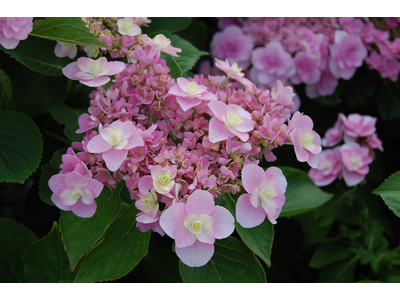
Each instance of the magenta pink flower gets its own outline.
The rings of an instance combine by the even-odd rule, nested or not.
[[[132,121],[126,121],[124,122],[117,120],[104,129],[101,123],[99,126],[99,134],[92,138],[87,145],[88,152],[93,153],[102,153],[102,157],[106,164],[107,168],[111,171],[117,171],[127,156],[129,149],[140,146],[144,146],[144,142],[140,134],[140,131],[137,130]]]
[[[356,113],[348,115],[347,118],[340,112],[339,116],[343,123],[344,127],[344,133],[349,137],[354,139],[358,137],[366,137],[375,133],[376,129],[375,125],[378,118],[366,115],[362,116]]]
[[[180,105],[184,112],[191,108],[200,104],[202,100],[209,101],[214,100],[218,100],[215,94],[207,91],[207,87],[203,85],[199,85],[194,81],[189,82],[186,78],[178,77],[176,85],[172,86],[168,93],[172,95],[176,96],[177,101]]]
[[[186,203],[175,203],[163,212],[160,218],[160,225],[166,234],[175,240],[175,250],[177,255],[183,263],[191,267],[199,267],[204,265],[210,260],[214,253],[214,245],[215,239],[222,239],[231,235],[234,230],[234,218],[228,210],[220,206],[215,206],[214,200],[212,196],[209,192],[201,190],[195,190],[188,198]]]
[[[359,35],[349,35],[346,31],[336,30],[335,33],[335,43],[330,48],[330,55],[329,67],[333,75],[338,78],[342,78],[348,80],[354,75],[356,68],[360,67],[367,56],[367,51],[364,46]]]
[[[250,64],[250,58],[251,52],[254,46],[253,40],[248,36],[244,35],[240,27],[232,25],[227,27],[221,32],[215,33],[211,42],[211,53],[213,57],[223,60],[227,59],[232,62],[235,62],[241,68],[247,68]]]
[[[294,58],[294,62],[296,69],[296,73],[291,79],[292,84],[299,84],[302,82],[306,84],[313,84],[317,83],[320,78],[321,74],[319,67],[319,60],[317,56],[303,52],[297,52]]]
[[[307,162],[311,167],[316,168],[318,165],[318,158],[317,154],[321,152],[321,138],[316,132],[312,130],[313,126],[313,122],[309,116],[303,115],[299,112],[295,112],[292,118],[289,122],[287,132],[293,144],[296,156],[299,162],[303,162],[307,161]]]
[[[77,52],[77,46],[73,44],[57,41],[57,43],[54,50],[56,56],[59,57],[64,57],[68,56],[71,60],[72,59],[76,56]]]
[[[92,217],[96,210],[97,205],[94,199],[99,196],[103,188],[103,184],[94,179],[86,177],[76,171],[73,171],[67,174],[58,174],[51,177],[48,184],[53,193],[51,199],[56,206],[62,210],[67,211],[71,211],[78,216],[84,218]]]
[[[62,69],[63,74],[70,79],[75,80],[79,80],[79,82],[85,85],[92,87],[96,87],[101,86],[105,84],[111,80],[109,76],[117,74],[121,72],[125,69],[125,64],[122,62],[107,62],[107,60],[104,56],[96,60],[85,57],[80,57],[77,61],[71,63]]]
[[[251,79],[255,82],[264,85],[270,86],[278,80],[282,81],[284,85],[288,78],[292,77],[296,73],[296,69],[293,60],[291,56],[283,47],[279,42],[274,41],[267,44],[266,47],[260,47],[253,50],[251,59],[253,66],[251,70]]]
[[[215,59],[215,66],[220,69],[227,74],[228,78],[233,78],[231,79],[235,80],[245,86],[251,88],[253,84],[251,81],[244,77],[245,74],[241,72],[243,68],[238,68],[238,67],[237,63],[233,63],[231,67],[227,58],[225,61],[223,61],[216,58]]]
[[[249,138],[248,132],[254,129],[253,122],[250,113],[246,111],[240,106],[232,104],[228,105],[222,102],[218,101],[211,101],[208,105],[214,115],[209,124],[209,139],[211,143],[216,143],[220,141],[226,140],[232,134],[240,138],[245,143]]]
[[[12,49],[16,48],[20,40],[24,40],[28,38],[29,33],[32,31],[32,27],[33,23],[32,24],[33,17],[0,17],[0,43],[4,48],[8,49]]]
[[[85,177],[91,178],[93,173],[89,170],[88,170],[86,165],[78,158],[71,147],[69,147],[66,154],[62,155],[62,163],[60,166],[60,170],[61,168],[60,174],[67,174],[73,171],[76,171]]]
[[[338,84],[338,79],[334,76],[333,76],[331,72],[328,68],[321,71],[320,80],[316,83],[311,85],[307,85],[305,90],[308,97],[312,99],[314,99],[320,97],[328,96],[333,94]]]
[[[343,166],[341,158],[340,146],[332,149],[323,150],[319,155],[319,162],[317,168],[310,168],[308,175],[314,182],[318,186],[326,186],[333,182],[336,178],[341,179],[342,175],[342,170]]]
[[[341,156],[343,163],[343,177],[348,187],[349,186],[353,186],[359,184],[365,177],[369,172],[369,167],[368,165],[372,162],[372,158],[368,154],[370,149],[362,147],[357,143],[353,142],[343,144],[341,147]]]
[[[260,225],[265,219],[266,216],[272,224],[276,224],[276,221],[281,211],[286,199],[284,194],[287,186],[287,182],[281,170],[275,167],[268,168],[265,172],[261,167],[251,164],[243,166],[242,175],[242,181],[244,189],[249,193],[240,196],[236,205],[236,218],[238,223],[245,228],[251,228]]]

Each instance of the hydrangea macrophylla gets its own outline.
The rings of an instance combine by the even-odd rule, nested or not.
[[[140,194],[138,195],[140,199],[135,202],[135,206],[141,211],[147,215],[151,218],[156,218],[158,212],[159,206],[159,204],[157,196],[154,190],[150,190],[146,195]]]
[[[141,34],[141,29],[138,25],[134,23],[134,19],[131,17],[124,17],[126,18],[118,19],[117,23],[118,27],[118,32],[122,35],[135,36],[139,34]]]
[[[151,176],[143,176],[139,181],[138,186],[140,193],[144,194],[148,194],[148,191],[154,188],[157,193],[163,194],[167,194],[171,191],[175,184],[174,178],[176,177],[177,173],[177,167],[176,165],[161,167],[160,165],[156,165],[151,168],[150,173],[151,171]]]
[[[151,46],[155,48],[159,51],[175,57],[179,57],[180,56],[176,54],[183,51],[179,48],[171,46],[171,40],[166,37],[166,36],[162,34],[158,34],[152,39],[148,38],[143,40],[144,43]]]
[[[369,171],[369,164],[373,161],[369,155],[369,148],[361,147],[358,143],[352,142],[343,144],[341,147],[341,156],[343,163],[343,177],[348,187],[349,186],[353,186],[359,184],[365,177]]]
[[[15,49],[19,43],[20,40],[24,40],[28,38],[29,33],[33,30],[33,17],[0,17],[0,44],[6,49]]]
[[[307,162],[311,167],[316,168],[318,165],[318,158],[317,154],[321,153],[321,139],[319,135],[313,130],[313,122],[310,117],[306,116],[299,112],[295,112],[289,122],[287,132],[293,144],[297,160],[301,162]]]
[[[355,113],[347,116],[347,117],[343,114],[339,114],[339,117],[342,122],[344,127],[345,140],[351,139],[355,140],[354,139],[358,137],[366,137],[373,134],[376,130],[375,123],[376,125],[377,118],[366,115],[367,116],[362,116],[359,114]]]
[[[132,121],[126,121],[124,122],[117,120],[104,129],[101,123],[99,126],[99,134],[93,137],[87,144],[87,150],[91,153],[101,153],[107,167],[111,171],[117,171],[127,156],[130,149],[140,146],[144,146],[144,142],[139,130],[138,131]]]
[[[214,100],[218,100],[215,94],[207,91],[207,87],[203,85],[199,85],[194,81],[188,81],[186,78],[180,77],[177,80],[177,84],[172,87],[171,88],[168,93],[172,95],[176,96],[177,101],[180,105],[184,112],[191,108],[200,104],[202,100],[209,101]]]
[[[64,57],[68,56],[71,60],[72,59],[76,56],[77,52],[77,46],[74,44],[63,42],[57,41],[57,43],[55,47],[54,52],[57,57]]]
[[[235,80],[245,86],[251,88],[253,83],[251,81],[244,77],[245,74],[241,72],[243,68],[238,68],[237,63],[233,63],[231,67],[227,58],[225,61],[223,61],[216,58],[215,59],[215,66],[227,74],[228,78],[233,78],[231,79]]]
[[[160,225],[166,234],[175,240],[175,250],[177,255],[183,263],[191,267],[200,267],[206,264],[210,260],[214,253],[214,245],[215,239],[222,239],[231,235],[234,230],[234,219],[231,213],[223,207],[215,205],[213,197],[209,192],[201,190],[195,190],[187,199],[186,203],[175,203],[164,211],[160,218]]]
[[[350,35],[346,32],[338,29],[335,33],[335,42],[330,48],[330,55],[331,53],[329,64],[330,69],[333,75],[338,78],[342,78],[348,80],[354,75],[356,68],[360,67],[367,56],[367,51],[362,43],[360,36],[356,35]]]
[[[240,196],[236,205],[236,218],[238,223],[245,228],[251,228],[260,225],[265,219],[266,216],[272,224],[276,224],[276,221],[281,211],[286,199],[284,193],[286,192],[287,182],[281,170],[275,167],[268,168],[265,172],[261,167],[251,164],[243,166],[242,173],[242,181],[244,189],[249,193]]]
[[[318,186],[326,186],[332,183],[336,178],[341,179],[342,177],[342,171],[343,163],[342,165],[340,146],[336,147],[337,148],[323,150],[319,155],[319,162],[317,168],[310,168],[308,175],[314,182]]]
[[[101,86],[105,84],[111,80],[109,76],[117,74],[121,72],[125,69],[125,64],[122,62],[108,62],[106,58],[102,57],[96,60],[84,57],[80,57],[76,62],[72,62],[62,69],[63,74],[70,79],[75,80],[79,80],[79,82],[85,85],[92,87],[96,87]]]
[[[48,183],[53,193],[51,197],[52,202],[60,209],[66,211],[71,211],[78,216],[84,218],[92,217],[96,210],[97,204],[95,200],[100,194],[104,186],[101,182],[83,175],[77,171],[73,171],[67,174],[57,174],[51,177]]]
[[[246,111],[240,106],[233,104],[226,105],[225,103],[218,101],[212,101],[208,103],[208,105],[214,115],[209,124],[209,139],[211,143],[216,143],[220,141],[226,140],[232,134],[240,138],[245,143],[249,138],[248,132],[254,129],[252,118],[250,113]]]

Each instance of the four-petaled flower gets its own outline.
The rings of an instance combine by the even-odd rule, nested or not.
[[[242,70],[243,69],[238,67],[237,63],[233,63],[231,67],[227,58],[225,61],[223,61],[216,58],[215,59],[215,66],[220,69],[227,74],[228,78],[231,78],[236,81],[242,84],[243,85],[251,88],[253,84],[250,80],[244,77],[245,74],[241,72]]]
[[[134,24],[134,21],[132,17],[124,17],[126,18],[119,19],[117,22],[118,28],[118,32],[122,35],[135,36],[139,34],[141,34],[141,29],[138,25]]]

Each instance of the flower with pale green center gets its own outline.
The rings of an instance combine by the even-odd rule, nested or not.
[[[231,67],[227,58],[225,61],[223,61],[216,58],[215,59],[215,66],[220,69],[227,74],[228,78],[231,78],[236,81],[247,87],[252,88],[253,83],[248,79],[244,77],[245,74],[241,72],[243,70],[242,69],[238,67],[237,63],[233,63]]]
[[[139,193],[139,200],[136,201],[135,206],[141,211],[146,214],[151,218],[156,218],[159,208],[159,202],[156,194],[154,190],[150,190],[146,195]]]
[[[118,28],[118,32],[122,35],[135,36],[139,34],[141,34],[141,28],[137,25],[135,23],[133,18],[131,17],[128,17],[120,19],[117,22]]]
[[[206,230],[210,229],[212,226],[214,221],[212,217],[207,215],[201,215],[197,217],[195,214],[192,214],[187,217],[184,221],[184,226],[189,229],[189,231],[193,234],[197,235],[202,233],[204,228],[205,231]]]
[[[57,57],[65,57],[67,56],[72,59],[76,56],[77,52],[77,46],[74,44],[63,42],[57,41],[57,43],[55,47],[54,52]]]
[[[349,142],[344,144],[340,147],[340,151],[341,159],[343,163],[343,177],[348,187],[349,186],[353,186],[359,184],[365,177],[369,172],[369,165],[373,160],[369,155],[370,148],[360,146],[357,142]]]

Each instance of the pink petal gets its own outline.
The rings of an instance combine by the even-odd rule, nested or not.
[[[365,175],[360,174],[356,172],[352,172],[348,171],[344,166],[343,171],[343,178],[346,183],[347,186],[353,186],[358,184],[363,181],[363,180],[365,177]]]
[[[107,151],[102,154],[103,160],[105,161],[107,168],[111,171],[116,171],[121,165],[127,156],[128,152],[128,150],[123,150],[125,149],[119,150],[114,149],[116,148],[111,148],[111,149]]]
[[[186,93],[187,96],[187,86],[190,82],[186,78],[180,77],[178,78],[177,79],[177,84],[182,91]]]
[[[93,203],[94,201],[95,203],[93,195],[91,191],[87,189],[86,189],[84,190],[83,191],[82,201],[85,205],[89,205]]]
[[[186,111],[191,108],[195,106],[196,106],[201,103],[201,100],[197,98],[181,97],[177,97],[176,99],[178,103],[179,103],[182,108],[183,111]]]
[[[214,244],[215,240],[215,235],[212,227],[208,229],[203,229],[203,231],[199,234],[195,236],[200,242],[210,244]]]
[[[196,240],[196,235],[195,235],[189,231],[189,229],[184,226],[183,223],[179,226],[178,226],[174,234],[175,236],[175,241],[176,247],[182,248],[183,247],[191,246]]]
[[[215,203],[213,198],[211,194],[209,192],[202,190],[196,190],[188,197],[185,209],[188,215],[194,214],[195,215],[199,216],[204,214],[205,215],[210,215],[212,212],[214,208]]]
[[[116,121],[110,125],[110,128],[112,128],[111,125],[118,122],[120,123],[116,125],[118,125],[117,128],[120,130],[121,134],[121,139],[123,140],[129,138],[132,134],[133,131],[136,131],[136,129],[134,125],[131,121],[128,121],[122,122],[118,120],[119,121]],[[117,126],[113,126],[115,127]]]
[[[218,99],[216,95],[210,92],[202,92],[204,93],[200,93],[202,94],[196,97],[200,99],[202,100],[213,101],[218,101]]]
[[[53,193],[51,197],[52,202],[60,209],[65,211],[69,211],[71,210],[71,206],[64,205],[61,201],[59,197],[58,195],[57,197],[57,195]]]
[[[82,71],[91,74],[92,72],[90,65],[92,61],[93,62],[96,61],[90,58],[84,57],[79,57],[77,61],[77,67]]]
[[[227,127],[228,130],[238,137],[244,142],[246,142],[249,138],[249,134],[247,133],[241,132],[236,129],[231,127],[232,128]]]
[[[77,62],[72,62],[62,69],[62,73],[68,78],[74,80],[78,80],[76,77],[76,75],[80,70],[77,64]]]
[[[74,214],[82,218],[89,218],[93,216],[96,211],[97,207],[97,203],[95,202],[89,205],[85,205],[82,201],[79,200],[75,205],[71,206],[71,209]]]
[[[284,193],[285,193],[287,186],[287,181],[281,170],[282,169],[280,169],[276,167],[270,167],[265,171],[265,175],[274,175],[276,179],[276,187]]]
[[[173,86],[172,86],[169,91],[168,93],[175,96],[186,97],[188,96],[187,93],[185,93],[177,84]]]
[[[137,130],[136,132],[132,134],[128,140],[128,144],[125,145],[124,149],[131,149],[135,147],[139,147],[144,146],[144,141],[142,137]]]
[[[145,176],[144,176],[139,180],[138,184],[139,192],[145,195],[153,188],[153,180],[151,176],[149,175]]]
[[[210,101],[208,104],[209,107],[214,114],[214,115],[217,119],[222,120],[222,116],[226,115],[227,111],[228,111],[228,107],[225,103],[218,101]]]
[[[92,87],[98,87],[103,85],[110,81],[110,78],[108,77],[97,77],[91,80],[79,80],[79,82],[87,86]]]
[[[100,133],[99,135],[94,136],[88,143],[87,146],[88,152],[93,153],[102,153],[107,151],[111,149],[112,147],[113,146],[103,139],[103,138]]]
[[[194,244],[190,246],[182,248],[175,247],[176,254],[182,262],[190,267],[199,267],[203,266],[208,263],[208,262],[212,257],[214,253],[214,244],[209,244],[203,243],[197,240],[196,240]]]
[[[96,198],[97,198],[103,190],[104,186],[102,183],[95,179],[89,178],[89,184],[86,185],[85,188],[91,191],[95,199]]]
[[[77,171],[73,171],[67,174],[66,175],[65,180],[65,184],[69,186],[70,187],[77,187],[81,188],[87,185],[90,181],[89,182],[90,179],[86,177],[85,177],[78,172]]]
[[[253,121],[252,120],[250,115],[250,118],[240,118],[242,119],[242,123],[238,125],[235,126],[235,130],[236,129],[241,132],[248,132],[254,129]]]
[[[214,117],[210,120],[209,127],[209,139],[211,143],[216,143],[227,139],[231,133],[225,125],[225,124],[221,122],[218,118]]]
[[[226,209],[223,207],[219,206],[215,206],[213,211],[210,215],[214,220],[212,227],[214,232],[215,238],[218,239],[222,239],[227,237],[231,235],[235,229],[234,224],[234,218],[230,212]]]
[[[99,73],[99,77],[100,76],[108,75],[107,76],[115,75],[121,72],[125,69],[125,63],[116,61],[114,62],[108,62],[106,68],[106,69]]]
[[[54,193],[58,196],[65,190],[69,188],[71,188],[65,184],[65,180],[66,174],[56,174],[51,177],[48,183],[49,187],[52,191]]]
[[[242,175],[242,182],[245,189],[248,193],[252,193],[256,188],[260,187],[261,183],[265,177],[265,173],[264,170],[260,167],[256,165],[250,164],[243,166]]]
[[[184,221],[187,215],[185,211],[185,204],[181,203],[175,203],[163,212],[160,217],[160,225],[164,232],[169,236],[174,239],[176,234],[176,232],[179,228],[183,227],[186,229],[184,226]]]
[[[266,214],[260,204],[256,209],[250,203],[249,194],[244,194],[240,196],[236,205],[236,220],[242,227],[247,228],[252,228],[257,226],[261,224],[265,219]]]

